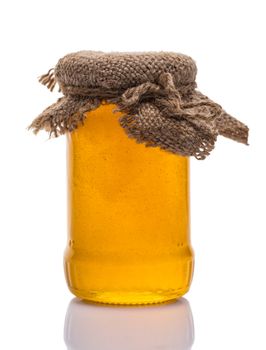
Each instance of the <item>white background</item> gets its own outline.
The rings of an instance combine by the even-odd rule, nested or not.
[[[81,50],[124,51],[153,51],[160,50],[181,52],[192,56],[198,64],[197,84],[201,91],[222,105],[231,114],[250,126],[249,147],[220,137],[210,157],[203,161],[191,160],[191,201],[192,241],[196,256],[196,268],[191,290],[186,296],[192,310],[195,326],[194,350],[225,349],[266,349],[266,313],[265,250],[266,242],[265,135],[266,131],[265,98],[265,12],[262,1],[206,1],[115,1],[66,1],[11,1],[1,2],[0,16],[1,36],[1,138],[0,199],[1,203],[0,298],[1,349],[66,349],[63,338],[64,319],[71,297],[64,280],[62,259],[66,241],[66,194],[65,137],[49,140],[46,134],[35,136],[26,130],[30,122],[46,107],[57,100],[58,94],[50,92],[37,81],[37,77],[55,65],[59,58],[70,52]],[[125,343],[131,336],[143,346],[135,350],[164,349],[187,349],[185,344],[180,347],[167,345],[169,340],[163,338],[165,323],[157,329],[161,341],[148,347],[149,342],[156,335],[149,333],[150,322],[142,325],[148,331],[135,334],[134,325],[127,329],[128,335],[123,336],[112,322],[107,337],[108,349],[125,350],[135,349],[131,342]],[[75,349],[105,350],[95,337],[90,344],[78,344]],[[107,334],[104,323],[95,333]],[[121,337],[121,347],[117,346],[117,337]]]

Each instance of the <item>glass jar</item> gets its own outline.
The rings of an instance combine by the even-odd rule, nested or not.
[[[68,184],[68,240],[64,257],[65,275],[71,292],[78,297],[95,302],[122,304],[142,304],[162,302],[180,297],[188,291],[191,281],[193,269],[193,252],[190,242],[189,193],[189,158],[175,155],[155,147],[147,147],[128,137],[118,121],[122,114],[114,111],[115,105],[103,103],[100,107],[87,113],[84,125],[67,134]]]

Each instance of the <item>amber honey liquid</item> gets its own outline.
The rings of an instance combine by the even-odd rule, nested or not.
[[[155,303],[177,298],[188,292],[193,270],[193,252],[190,244],[189,229],[189,159],[163,151],[156,147],[146,147],[129,138],[118,122],[119,113],[113,113],[115,106],[106,104],[88,113],[84,125],[67,135],[68,167],[68,242],[65,254],[65,271],[68,284],[72,293],[81,298],[98,302],[128,304]]]

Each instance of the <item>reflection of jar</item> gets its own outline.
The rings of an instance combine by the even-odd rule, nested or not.
[[[88,113],[83,126],[68,134],[68,176],[69,232],[68,243],[65,253],[65,266],[66,276],[70,290],[77,296],[89,300],[101,302],[134,304],[159,302],[179,297],[188,291],[193,268],[193,253],[190,245],[189,232],[189,159],[166,152],[158,148],[146,147],[127,137],[118,122],[119,113],[113,113],[114,105],[105,104]]]
[[[121,308],[108,306],[88,304],[76,299],[72,300],[68,308],[65,320],[64,337],[67,349],[72,350],[83,350],[87,349],[100,350],[133,350],[140,349],[151,350],[155,349],[176,350],[190,350],[193,344],[194,338],[194,330],[192,313],[189,304],[185,299],[182,298],[176,302],[163,305],[155,305],[143,307],[125,307]]]

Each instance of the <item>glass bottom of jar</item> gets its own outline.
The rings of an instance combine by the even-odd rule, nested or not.
[[[161,303],[169,301],[178,299],[188,292],[189,288],[188,287],[177,290],[168,290],[146,291],[131,292],[125,291],[85,291],[69,288],[72,294],[79,298],[89,302],[98,303],[108,304],[127,305],[143,305]]]

